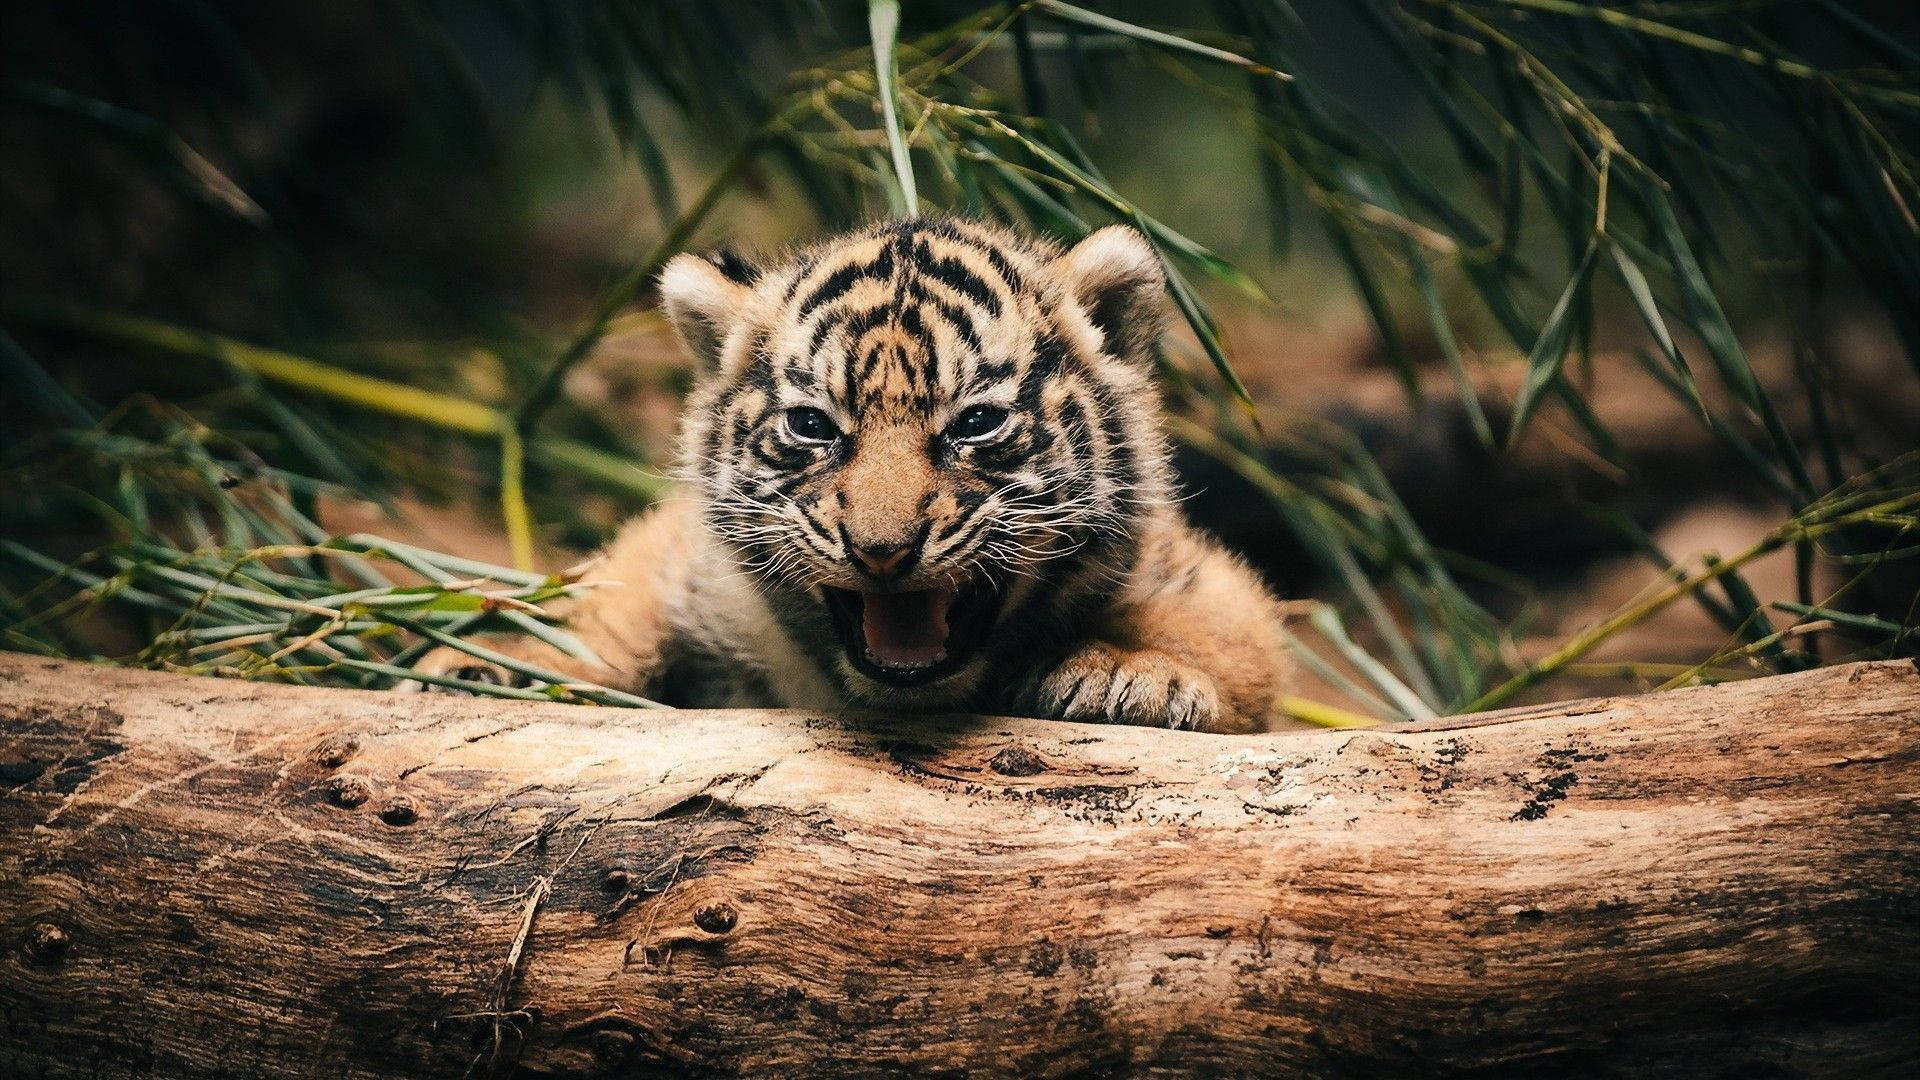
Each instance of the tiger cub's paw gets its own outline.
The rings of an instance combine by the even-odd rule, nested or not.
[[[1113,723],[1187,730],[1213,729],[1220,714],[1220,689],[1212,676],[1156,650],[1125,650],[1097,641],[1078,650],[1052,670],[1036,677],[1016,694],[1013,703],[1017,710],[1044,717],[1077,722]]]

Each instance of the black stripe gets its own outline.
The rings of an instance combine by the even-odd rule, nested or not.
[[[931,345],[919,306],[904,306],[899,315],[898,324],[903,331],[924,344]]]
[[[757,429],[764,425],[779,408],[771,399],[761,402],[759,409],[753,414],[749,423],[752,428]]]
[[[708,254],[707,260],[718,268],[725,277],[739,285],[752,285],[760,278],[760,270],[731,249],[723,247]]]
[[[980,469],[1011,470],[1052,446],[1053,436],[1038,420],[1026,424],[1018,437],[1005,439],[975,448],[974,459]]]
[[[920,241],[915,252],[918,272],[976,303],[992,316],[999,316],[1001,309],[1000,301],[984,280],[972,272],[963,262],[950,256],[936,258],[925,241]]]
[[[799,361],[788,361],[781,369],[781,375],[789,386],[801,390],[811,390],[817,385],[818,377],[816,372]]]
[[[783,297],[783,304],[792,302],[799,289],[809,276],[819,261],[818,253],[805,256],[794,270]]]
[[[890,301],[856,312],[850,312],[843,316],[850,341],[855,341],[865,334],[885,324],[895,311],[894,304]]]
[[[938,314],[957,334],[971,351],[976,354],[982,352],[983,344],[972,319],[966,311],[958,306],[937,298],[930,298],[930,302]]]
[[[869,268],[865,265],[856,264],[842,267],[834,271],[802,302],[797,316],[803,320],[823,304],[839,298],[852,288],[854,284],[867,278]]]
[[[837,309],[821,316],[810,335],[809,352],[818,353],[828,335],[835,329],[847,321],[848,313],[843,309]]]
[[[1085,410],[1077,395],[1069,394],[1061,407],[1059,424],[1065,432],[1071,448],[1077,457],[1090,458],[1093,452],[1092,433]]]
[[[742,372],[741,381],[744,385],[770,395],[776,390],[776,381],[771,357],[762,350],[756,349],[747,368]]]
[[[754,442],[750,448],[753,457],[770,467],[786,473],[804,467],[812,460],[812,455],[807,451],[781,446],[767,437]]]
[[[811,469],[786,474],[772,485],[772,491],[782,497],[791,498],[796,490],[811,483],[815,478]]]
[[[972,352],[979,354],[983,347],[972,317],[965,309],[940,296],[936,296],[917,280],[907,283],[906,292],[909,299],[931,307],[937,315],[946,321]]]
[[[951,496],[954,502],[957,512],[966,513],[977,509],[985,503],[993,491],[1005,484],[1005,480],[993,486],[984,486],[985,477],[980,477],[983,486],[969,488],[952,492]]]
[[[1098,408],[1100,429],[1114,459],[1110,464],[1119,473],[1114,482],[1123,487],[1131,487],[1138,482],[1139,474],[1136,449],[1127,436],[1125,421],[1118,408],[1112,390],[1101,382],[1088,380],[1088,389]]]
[[[989,515],[978,512],[969,517],[960,519],[960,524],[965,526],[964,530],[950,542],[949,552],[963,551],[973,544],[982,532],[998,523]],[[942,537],[940,542],[948,543],[947,537]],[[948,530],[949,536],[954,535],[954,530]]]
[[[1041,395],[1047,384],[1060,375],[1065,365],[1066,346],[1061,338],[1049,332],[1044,332],[1036,337],[1034,345],[1034,359],[1022,377],[1017,399],[1021,408],[1030,413],[1038,413]]]
[[[975,364],[968,389],[976,391],[988,388],[1011,378],[1017,369],[1015,362],[1010,360],[988,360],[982,359]]]
[[[831,543],[834,534],[825,525],[813,516],[804,500],[798,500],[795,505],[801,516],[810,529],[817,533],[822,540]]]
[[[1001,277],[1011,293],[1017,296],[1027,291],[1023,275],[1018,270],[997,246],[983,244],[986,256],[990,264]]]
[[[842,297],[858,283],[865,280],[882,280],[892,277],[895,264],[893,245],[888,243],[871,263],[856,263],[843,266],[830,273],[814,291],[810,293],[800,306],[796,317],[803,320],[822,305]]]

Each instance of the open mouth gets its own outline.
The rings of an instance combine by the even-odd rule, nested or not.
[[[997,594],[979,584],[909,591],[869,592],[827,587],[823,589],[841,645],[856,670],[877,681],[899,687],[929,684],[962,668],[976,653],[998,605]]]

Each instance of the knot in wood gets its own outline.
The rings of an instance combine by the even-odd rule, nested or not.
[[[1002,775],[1023,777],[1035,775],[1047,771],[1047,764],[1032,752],[1018,745],[1011,745],[997,752],[987,763],[991,770]]]
[[[337,776],[330,780],[324,789],[327,801],[338,807],[350,809],[358,807],[367,802],[371,795],[370,785],[362,778],[355,776]]]
[[[634,1057],[639,1045],[637,1037],[628,1031],[611,1028],[600,1028],[590,1033],[587,1040],[591,1052],[603,1065],[610,1066],[624,1064]]]
[[[38,922],[29,927],[25,942],[25,950],[30,958],[40,963],[55,964],[62,960],[71,943],[70,935],[59,925],[48,922]]]
[[[709,933],[722,934],[729,932],[737,925],[737,912],[732,905],[723,901],[716,901],[703,904],[696,909],[693,920],[697,927]]]
[[[418,818],[419,814],[417,803],[411,796],[400,794],[392,797],[380,811],[379,816],[382,821],[391,826],[402,827],[413,824]]]
[[[322,767],[328,769],[337,769],[357,755],[362,747],[361,739],[356,732],[341,732],[329,736],[320,743],[314,752],[315,760]]]

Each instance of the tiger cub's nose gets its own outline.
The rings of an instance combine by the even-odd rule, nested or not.
[[[876,576],[887,576],[902,568],[912,553],[912,546],[904,543],[888,544],[871,544],[852,546],[851,551],[856,561],[870,573]]]

